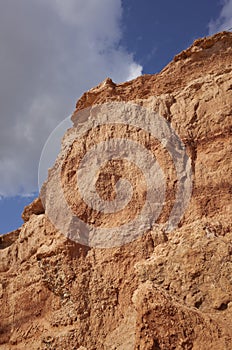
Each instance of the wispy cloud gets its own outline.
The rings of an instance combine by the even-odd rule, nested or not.
[[[232,26],[232,0],[223,0],[222,3],[222,9],[219,16],[216,20],[212,20],[209,24],[209,34],[214,34],[214,33],[230,29]]]
[[[120,46],[121,33],[120,26],[122,15],[122,6],[120,0],[103,0],[99,1],[91,0],[55,0],[51,1],[43,0],[8,0],[0,2],[0,123],[0,196],[16,195],[34,192],[37,188],[37,173],[39,158],[43,145],[52,129],[74,109],[76,100],[84,91],[97,84],[107,76],[118,82],[131,79],[141,74],[142,67],[134,61],[133,55]]]

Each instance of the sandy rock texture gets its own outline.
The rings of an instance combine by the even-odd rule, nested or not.
[[[118,247],[104,248],[92,248],[76,242],[59,232],[48,217],[46,205],[38,199],[25,209],[23,215],[25,223],[21,228],[0,238],[0,349],[5,350],[63,350],[168,350],[172,349],[201,350],[230,350],[232,346],[232,203],[231,199],[232,151],[232,33],[223,32],[210,37],[196,40],[192,46],[175,57],[173,61],[158,74],[142,76],[132,81],[117,85],[108,78],[98,86],[85,93],[77,103],[73,116],[74,124],[81,110],[113,101],[120,102],[130,102],[157,112],[168,121],[185,145],[187,153],[192,162],[193,184],[191,200],[177,228],[171,232],[165,232],[163,225],[167,212],[160,217],[159,223],[134,241]],[[168,191],[167,207],[173,201],[175,189],[175,171],[167,155],[154,145],[154,149],[162,167],[172,181]],[[113,199],[116,180],[106,171],[99,175],[97,183],[98,190],[104,199]],[[56,164],[48,176],[52,177],[55,167],[64,160],[61,179],[64,186],[72,182],[76,162],[80,159],[75,155],[68,161],[62,159],[62,150]],[[88,221],[100,222],[103,218],[87,210],[85,206],[74,206],[78,194],[69,192],[66,196],[72,209]],[[119,162],[111,168],[135,182],[134,188],[144,190],[142,181],[136,182],[140,175],[129,178],[129,166]],[[152,148],[151,139],[138,135],[136,130],[119,130],[113,132],[137,136]],[[70,152],[74,150],[76,140],[70,143],[70,129],[63,140],[63,151],[69,142]],[[142,205],[144,196],[133,198],[126,217],[136,215],[131,209],[136,201]],[[110,216],[101,221],[106,225],[115,224],[114,218]],[[95,136],[100,140],[104,135],[104,128]],[[93,135],[83,141],[87,148]]]

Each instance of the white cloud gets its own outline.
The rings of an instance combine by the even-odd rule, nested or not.
[[[122,15],[121,0],[33,0],[8,0],[0,2],[0,149],[0,196],[5,196],[29,193],[37,190],[37,173],[40,154],[44,143],[50,133],[56,125],[70,114],[75,107],[76,101],[84,91],[90,88],[109,76],[115,81],[119,82],[131,79],[141,74],[142,67],[135,62],[132,55],[120,46],[121,33],[120,26]]]
[[[232,0],[223,0],[222,4],[223,6],[219,16],[216,20],[212,20],[209,24],[209,33],[210,35],[215,33],[218,32],[227,30],[231,28],[232,26]]]

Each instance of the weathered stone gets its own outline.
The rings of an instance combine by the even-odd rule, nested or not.
[[[208,38],[196,40],[190,48],[181,53],[159,74],[140,77],[132,81],[117,85],[108,79],[97,87],[87,92],[77,103],[77,108],[73,115],[74,123],[80,110],[110,101],[123,101],[136,103],[157,112],[169,121],[185,145],[191,159],[194,179],[191,201],[178,228],[167,234],[161,224],[134,241],[120,247],[104,249],[88,247],[77,243],[58,232],[45,213],[39,201],[25,209],[24,215],[25,223],[13,240],[3,237],[0,253],[0,284],[1,288],[0,349],[49,349],[128,350],[133,349],[148,350],[157,349],[230,350],[232,346],[232,289],[231,176],[232,84],[232,33],[223,32]],[[97,187],[104,197],[113,199],[116,180],[108,177],[106,170],[103,177],[99,177]],[[162,167],[170,170],[168,157],[164,154],[160,159]],[[63,169],[63,182],[67,181],[71,169],[70,165]],[[63,140],[63,149],[71,143],[69,130]],[[103,184],[108,181],[110,192]]]
[[[32,203],[25,207],[23,212],[22,215],[22,219],[26,222],[30,219],[31,215],[35,214],[36,215],[44,214],[44,208],[40,198],[36,198]]]

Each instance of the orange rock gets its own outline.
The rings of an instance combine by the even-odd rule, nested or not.
[[[97,87],[85,93],[78,102],[73,117],[74,123],[78,112],[97,104],[114,101],[132,102],[157,112],[168,121],[184,143],[192,163],[193,175],[193,190],[190,203],[178,227],[169,234],[161,226],[156,226],[133,242],[114,248],[92,248],[79,244],[59,233],[49,219],[39,199],[25,209],[23,217],[26,222],[16,233],[3,236],[0,243],[0,349],[53,349],[58,350],[65,349],[150,350],[154,349],[167,350],[173,349],[226,350],[232,349],[232,278],[231,187],[232,73],[232,33],[223,32],[210,37],[198,40],[188,49],[177,55],[169,65],[156,75],[146,75],[124,84],[114,84],[109,78]],[[97,188],[104,198],[113,198],[116,179],[109,176],[108,170],[104,168],[104,176],[98,178]],[[63,182],[73,178],[71,161],[63,167]],[[167,155],[163,154],[160,158],[161,165],[173,176]],[[115,167],[126,174],[128,165],[116,163]],[[68,131],[62,143],[66,148],[70,131]],[[108,184],[109,188],[104,187],[104,180]],[[134,175],[135,188],[138,183]],[[128,208],[128,215],[133,214]],[[134,133],[129,129],[130,136]]]

